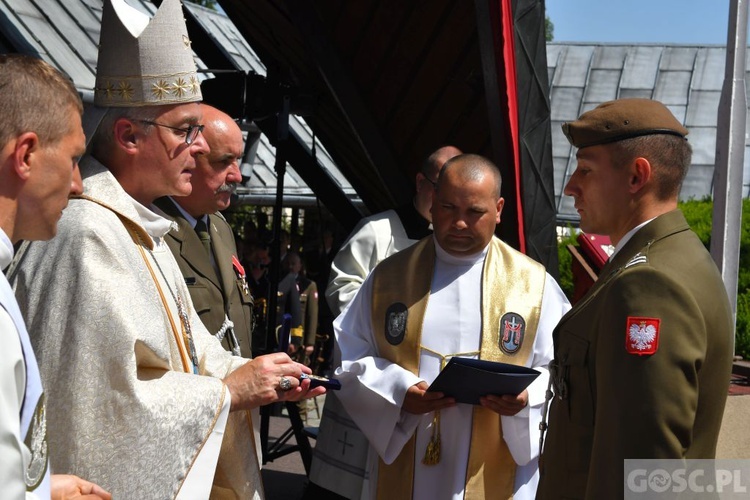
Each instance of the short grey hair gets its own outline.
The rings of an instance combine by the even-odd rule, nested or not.
[[[164,112],[163,106],[142,106],[140,107],[111,107],[107,109],[91,139],[91,151],[94,157],[101,161],[107,158],[115,146],[114,129],[114,125],[116,121],[122,118],[131,121],[153,121]],[[145,129],[147,132],[154,125],[146,124]]]

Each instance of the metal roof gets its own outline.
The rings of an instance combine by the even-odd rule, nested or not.
[[[589,44],[551,43],[546,47],[550,88],[552,135],[555,192],[558,215],[576,217],[572,198],[562,195],[562,189],[576,166],[575,152],[562,133],[561,124],[575,119],[581,114],[608,100],[630,97],[650,98],[663,102],[690,131],[688,138],[693,148],[693,159],[681,192],[681,200],[699,199],[712,194],[719,100],[724,77],[726,50],[723,46]],[[743,198],[750,195],[750,157],[747,136],[744,169]],[[746,78],[746,89],[750,82],[750,78]]]
[[[226,14],[185,1],[184,6],[193,15],[193,19],[201,25],[205,31],[232,61],[237,69],[253,72],[264,77],[267,72],[264,64],[239,31],[230,18]],[[246,188],[238,190],[239,196],[250,195],[246,201],[258,204],[273,204],[272,200],[276,193],[276,173],[274,169],[276,150],[265,134],[261,134],[260,142],[252,167],[252,171],[249,182],[245,184]],[[315,151],[318,162],[333,178],[343,192],[350,198],[360,203],[357,194],[350,184],[337,168],[329,153],[318,138],[313,138],[313,132],[302,117],[290,114],[290,132],[299,138],[308,151],[312,150],[313,140],[315,140]],[[284,181],[284,195],[296,200],[296,205],[314,205],[317,197],[291,166],[287,169]],[[250,174],[246,170],[243,175]]]
[[[35,55],[45,60],[69,76],[83,97],[88,109],[93,101],[93,93],[102,7],[102,0],[0,0],[0,49],[4,52],[20,52]],[[238,69],[266,75],[266,67],[229,18],[225,14],[185,1],[184,6],[211,36]],[[244,188],[237,189],[242,201],[259,204],[272,204],[276,189],[275,156],[276,150],[265,134],[261,134],[252,165],[243,164],[243,175],[249,177]],[[318,198],[290,165],[284,178],[285,194],[296,205],[314,205]],[[361,203],[355,191],[335,165],[322,143],[316,139],[316,158],[344,193],[355,202]],[[312,150],[313,134],[302,117],[290,115],[290,130],[308,150]],[[157,10],[152,2],[141,0],[128,0],[129,4],[150,15]],[[196,55],[196,64],[205,77],[212,77],[205,63]]]
[[[322,138],[339,167],[371,211],[381,211],[412,199],[415,175],[425,157],[441,145],[450,144],[468,152],[479,153],[493,160],[503,174],[505,203],[503,222],[497,229],[498,236],[554,270],[554,198],[546,80],[543,2],[539,0],[510,0],[511,9],[501,9],[500,3],[492,0],[407,2],[400,0],[286,0],[221,0],[221,5],[264,62],[301,91],[315,98],[313,129]],[[512,24],[512,42],[504,37],[502,27]],[[507,53],[511,53],[515,71],[506,70]],[[525,89],[516,101],[515,80]]]
[[[559,126],[604,101],[624,97],[645,97],[663,101],[690,131],[689,139],[693,147],[693,162],[680,195],[682,199],[701,198],[712,193],[717,123],[717,112],[724,71],[726,49],[722,46],[596,44],[592,43],[549,43],[546,50],[550,90],[555,201],[558,215],[576,217],[571,198],[561,195],[564,185],[575,167],[574,151],[563,135]],[[92,100],[102,0],[0,0],[0,50],[36,54],[70,76],[87,102]],[[264,75],[267,69],[232,21],[224,14],[186,2],[185,7],[239,69]],[[275,194],[276,182],[274,169],[275,149],[264,134],[257,148],[248,190],[259,200],[269,202]],[[320,141],[316,141],[317,158],[349,198],[357,197],[354,189],[338,169]],[[305,199],[314,204],[316,196],[292,167],[285,176],[285,193],[298,201]],[[290,126],[292,131],[308,149],[312,148],[312,132],[302,118],[293,115]],[[746,145],[744,170],[743,197],[750,196],[750,155]],[[151,14],[156,10],[153,3],[142,0],[127,0],[134,6]],[[206,65],[196,57],[199,68],[206,70]]]

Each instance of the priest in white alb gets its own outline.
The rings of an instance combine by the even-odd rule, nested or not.
[[[342,354],[342,367],[336,372],[343,385],[339,395],[346,409],[370,442],[368,464],[370,482],[364,498],[409,498],[422,499],[507,498],[534,499],[538,477],[538,427],[548,379],[547,367],[552,355],[552,329],[570,306],[561,289],[542,265],[509,247],[493,235],[505,200],[500,196],[501,178],[496,165],[478,155],[460,155],[448,161],[440,173],[432,206],[433,235],[379,263],[334,325]],[[462,404],[440,393],[426,391],[447,361],[454,356],[492,360],[535,368],[542,373],[521,395],[485,395],[478,406]]]

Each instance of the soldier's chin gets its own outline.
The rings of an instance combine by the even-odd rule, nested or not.
[[[217,210],[223,210],[229,207],[231,202],[231,197],[232,193],[228,191],[224,192],[218,192],[215,198],[216,202]]]

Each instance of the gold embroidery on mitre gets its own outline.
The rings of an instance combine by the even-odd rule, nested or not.
[[[134,94],[134,90],[130,83],[126,81],[121,81],[118,86],[117,91],[121,97],[125,100],[131,100]]]
[[[115,91],[111,94],[101,91],[95,92],[95,104],[105,106],[132,106],[199,101],[201,96],[200,86],[193,91],[189,85],[190,76],[195,76],[196,66],[180,0],[164,0],[155,15],[150,16],[129,5],[125,5],[115,8],[112,0],[105,0],[102,9],[102,26],[97,59],[96,89],[105,87],[107,81],[112,81]],[[117,88],[120,81],[128,81],[133,91]],[[173,86],[178,76],[183,76],[184,83]],[[159,85],[159,80],[166,82],[171,86]],[[126,36],[133,33],[137,31],[139,36]],[[164,72],[166,67],[170,68],[169,73]]]
[[[111,81],[108,81],[106,87],[103,89],[99,89],[101,90],[105,93],[106,97],[110,99],[114,96],[115,90],[114,86]]]
[[[181,76],[176,82],[172,84],[172,89],[174,94],[178,97],[182,97],[189,91],[189,86],[185,80]]]
[[[152,95],[158,99],[162,99],[166,96],[170,94],[171,90],[170,89],[170,84],[164,80],[160,80],[152,84]]]
[[[196,77],[195,76],[191,76],[190,81],[190,86],[192,94],[197,94],[200,88],[200,84]]]

